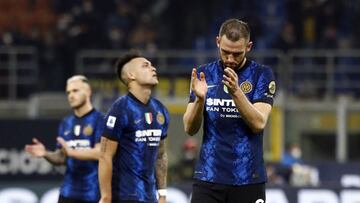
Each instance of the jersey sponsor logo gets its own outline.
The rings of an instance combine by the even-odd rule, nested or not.
[[[112,116],[109,116],[107,121],[106,126],[112,129],[113,128],[114,128],[116,120],[116,117]]]
[[[269,91],[271,94],[275,94],[276,90],[276,85],[275,81],[271,81],[269,84],[268,89],[269,87]]]
[[[145,113],[145,117],[146,123],[151,124],[153,120],[153,117],[151,112],[147,112],[149,113]]]
[[[81,131],[81,126],[79,125],[75,125],[74,128],[74,134],[77,136],[79,136]]]
[[[157,122],[161,125],[164,124],[165,120],[165,118],[163,114],[159,111],[157,114],[156,118]]]
[[[93,128],[90,124],[86,126],[85,126],[83,130],[83,134],[86,136],[89,136],[93,134]]]
[[[231,99],[227,99],[211,98],[207,98],[206,101],[206,111],[211,112],[221,112],[221,114],[219,116],[223,118],[239,118],[241,117],[236,107],[235,102]]]
[[[149,137],[151,136],[160,137],[162,133],[162,130],[160,129],[150,129],[146,130],[137,130],[135,134],[136,137]]]
[[[160,129],[150,129],[146,130],[140,130],[136,131],[135,136],[135,142],[149,142],[148,145],[149,146],[158,146],[161,138],[162,130]]]
[[[206,105],[209,106],[213,106],[230,107],[234,107],[236,106],[235,103],[232,99],[224,99],[212,98],[208,98],[206,101]]]
[[[85,139],[78,139],[76,140],[70,140],[66,142],[69,147],[76,149],[85,149],[90,148],[90,141]]]
[[[252,91],[252,85],[249,81],[245,81],[240,84],[240,88],[245,94],[248,93]]]

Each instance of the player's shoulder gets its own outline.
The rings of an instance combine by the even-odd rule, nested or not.
[[[113,102],[108,111],[108,113],[110,112],[114,114],[119,113],[120,115],[122,111],[127,109],[126,107],[129,99],[127,94],[125,95],[123,95],[119,97]]]
[[[119,97],[113,102],[112,106],[121,106],[125,104],[126,102],[127,104],[127,102],[129,98],[128,99],[128,94],[124,94],[126,95],[123,95]]]
[[[204,71],[211,71],[218,68],[220,65],[220,60],[215,60],[217,61],[214,61],[204,64],[198,66],[197,69],[197,70]]]
[[[249,60],[250,66],[251,67],[255,69],[260,72],[266,71],[264,72],[272,71],[272,68],[268,65],[263,64],[259,63],[254,60]]]
[[[164,109],[167,109],[165,105],[158,99],[154,97],[151,97],[151,102],[152,102],[157,106]]]
[[[62,122],[68,122],[74,119],[75,119],[75,114],[73,113],[74,114],[65,115],[67,116],[63,117]]]
[[[100,118],[104,118],[105,114],[101,111],[97,109],[94,109],[94,113],[96,117]]]

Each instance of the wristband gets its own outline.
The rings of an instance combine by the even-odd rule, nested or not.
[[[161,196],[166,196],[167,194],[167,189],[158,189],[157,191],[160,197]]]

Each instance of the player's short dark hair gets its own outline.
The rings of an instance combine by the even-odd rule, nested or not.
[[[238,19],[233,18],[225,21],[221,26],[219,32],[219,37],[221,37],[224,35],[230,40],[234,42],[240,40],[238,39],[244,38],[247,40],[251,39],[250,38],[250,29],[247,23]]]
[[[119,79],[125,84],[127,84],[123,80],[121,76],[121,72],[125,64],[126,64],[130,61],[135,58],[143,57],[143,56],[139,50],[131,50],[129,51],[123,55],[116,61],[115,65],[116,73]]]

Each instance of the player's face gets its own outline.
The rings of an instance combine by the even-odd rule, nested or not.
[[[76,80],[67,84],[66,91],[69,104],[73,109],[78,109],[85,105],[88,100],[89,96],[89,88],[87,84],[80,80]]]
[[[221,37],[217,37],[217,45],[219,48],[219,52],[220,58],[223,63],[225,67],[229,67],[233,69],[235,69],[239,68],[242,64],[244,60],[246,53],[250,51],[252,46],[252,42],[248,42],[246,39],[242,38],[235,42],[232,41],[227,38],[225,34]]]
[[[151,63],[150,61],[145,58],[141,57],[140,58],[136,58],[132,60],[132,62],[135,68],[134,69],[135,80],[141,85],[147,85],[154,86],[158,84],[158,80],[157,76],[156,69]]]

